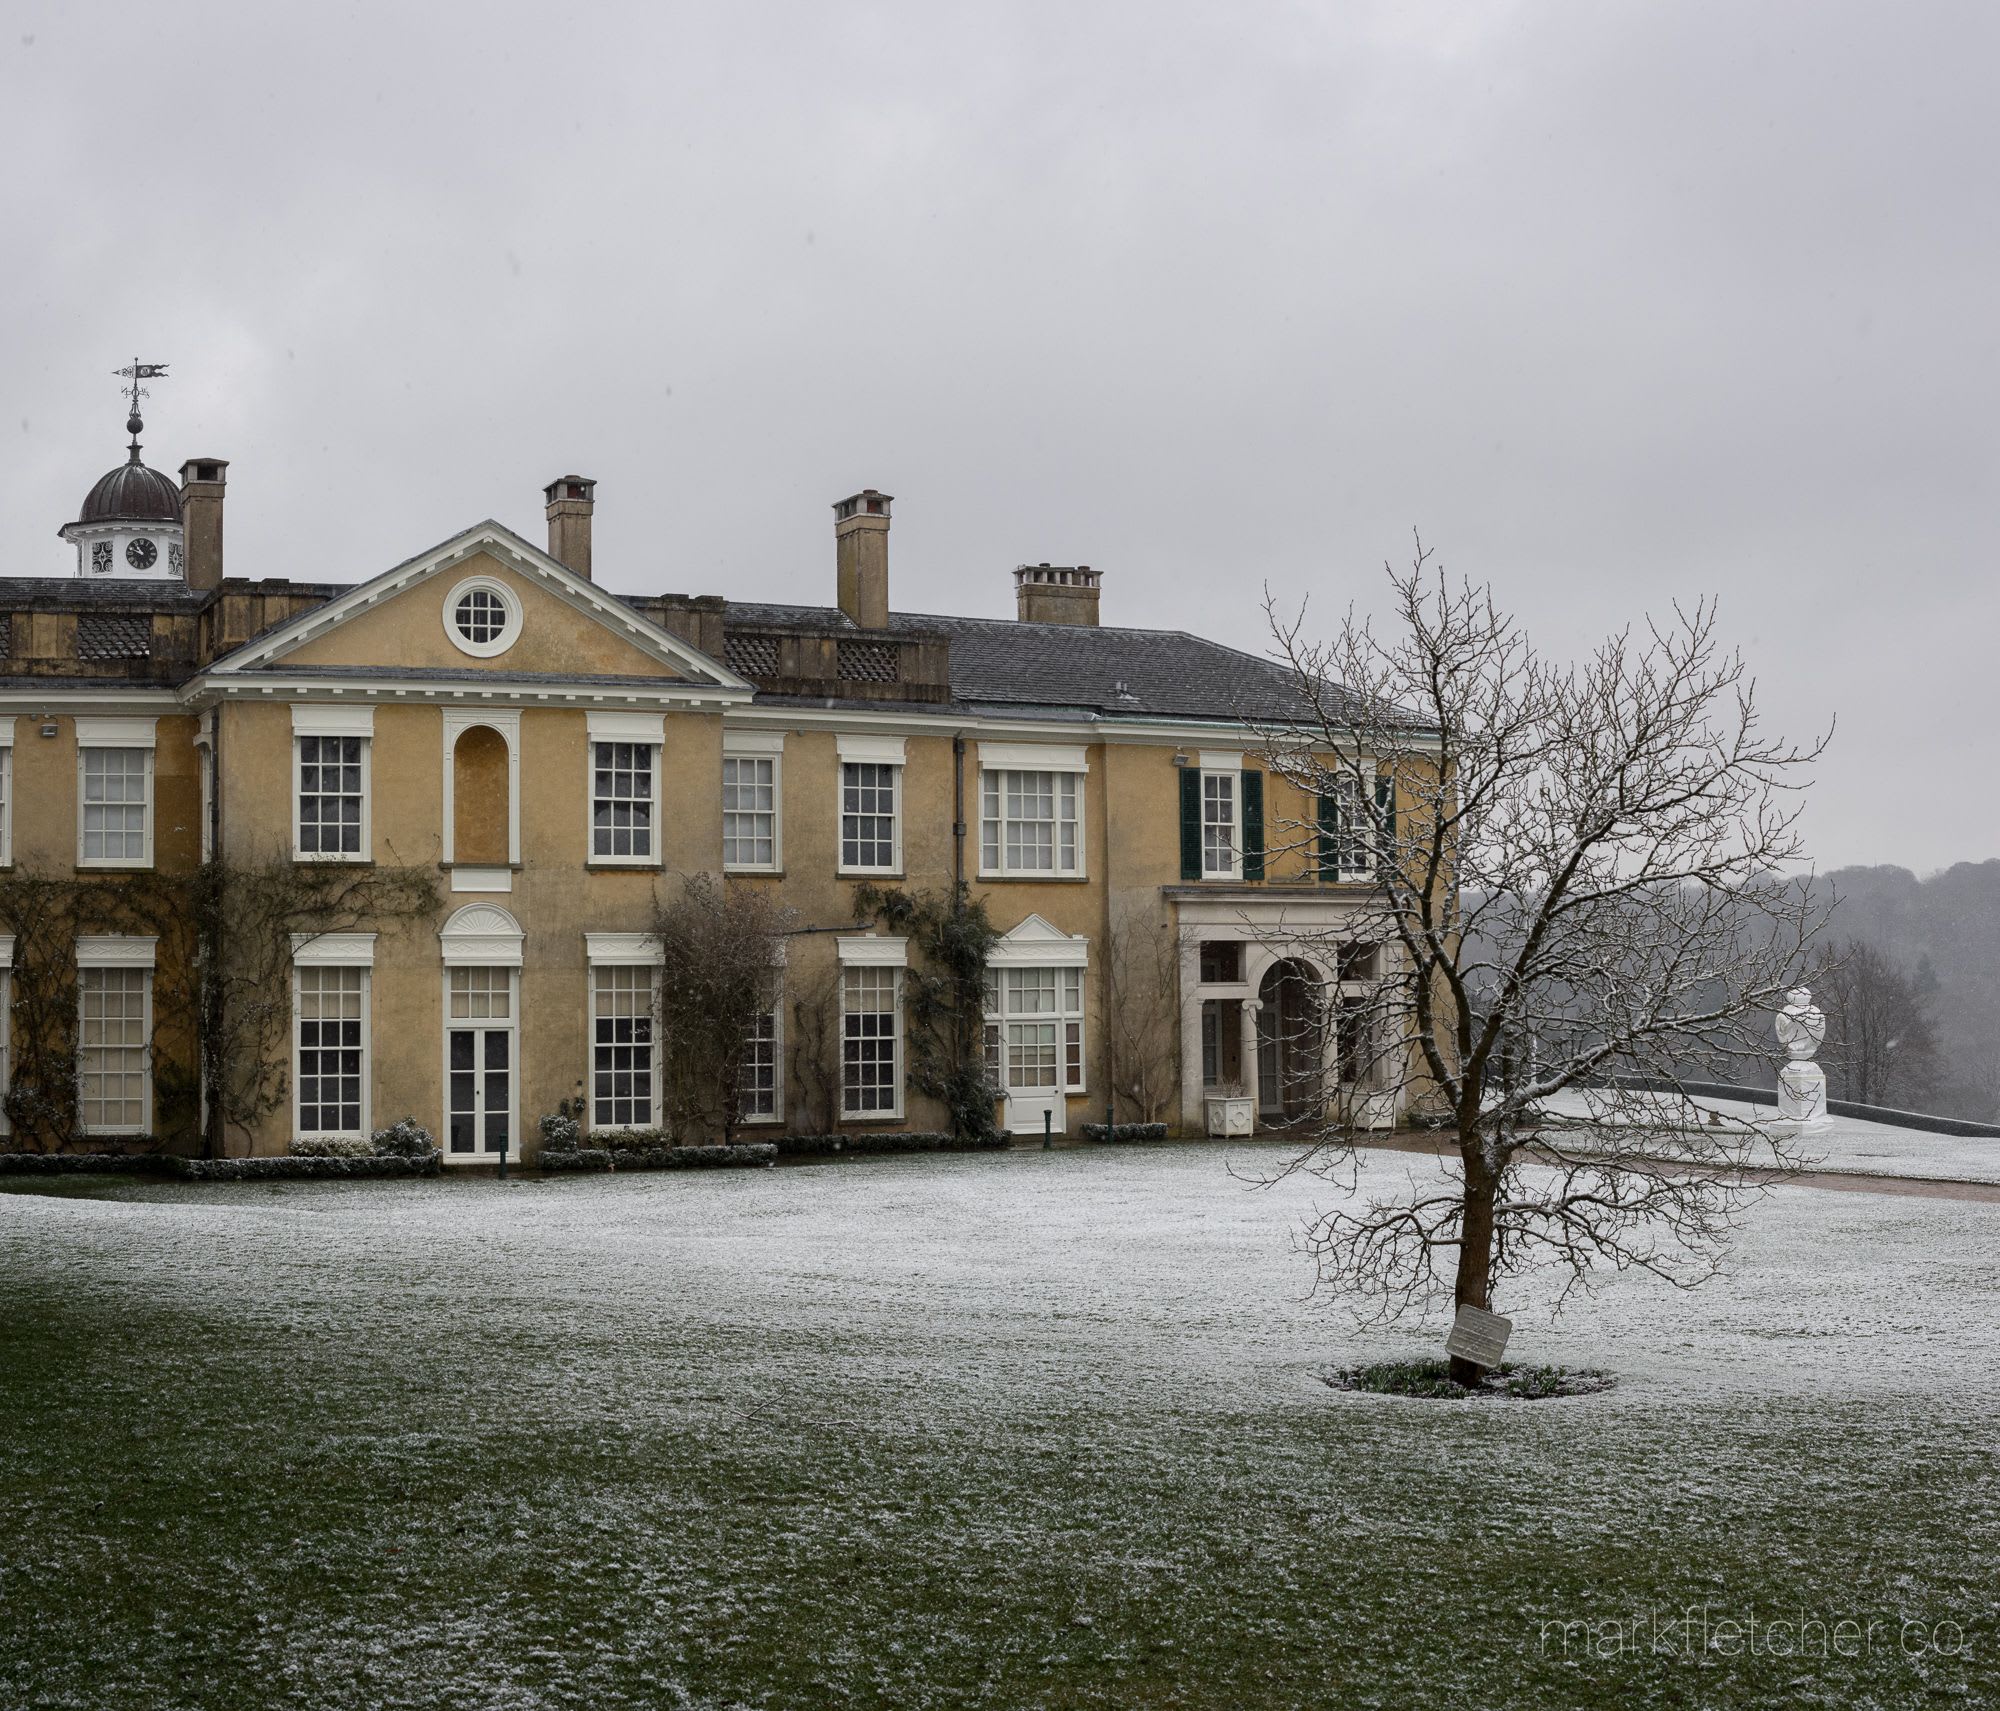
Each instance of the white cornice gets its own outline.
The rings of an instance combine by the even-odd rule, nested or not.
[[[199,710],[224,699],[284,702],[306,699],[378,704],[391,703],[578,707],[614,710],[664,710],[713,711],[747,703],[753,691],[661,679],[657,688],[642,684],[615,687],[585,683],[522,682],[497,672],[473,684],[459,678],[298,677],[278,670],[250,672],[205,672],[183,685],[178,711]]]

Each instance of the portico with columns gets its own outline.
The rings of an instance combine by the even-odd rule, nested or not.
[[[1258,1129],[1314,1123],[1341,1097],[1364,1091],[1372,1057],[1341,1017],[1360,1013],[1379,988],[1389,948],[1379,944],[1379,926],[1367,918],[1365,900],[1245,891],[1235,895],[1178,887],[1168,893],[1177,908],[1180,963],[1181,1125],[1186,1132],[1201,1133],[1208,1125],[1208,1100],[1232,1096],[1249,1100]],[[1398,1094],[1386,1088],[1354,1108],[1361,1127],[1388,1127],[1398,1115]]]

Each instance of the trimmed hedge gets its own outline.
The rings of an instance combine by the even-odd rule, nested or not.
[[[181,1180],[230,1182],[299,1179],[332,1179],[429,1177],[441,1174],[443,1153],[434,1151],[424,1158],[373,1155],[357,1157],[325,1156],[287,1156],[210,1159],[171,1157],[150,1161]]]
[[[50,1153],[0,1152],[0,1175],[52,1175],[162,1172],[170,1168],[168,1161],[156,1155],[140,1153]]]
[[[851,1134],[783,1135],[770,1144],[780,1156],[825,1156],[845,1153],[880,1154],[940,1151],[1004,1150],[1010,1143],[1003,1133],[963,1140],[946,1133],[924,1132],[867,1132]]]
[[[598,1148],[544,1148],[539,1158],[543,1171],[561,1173],[616,1172],[761,1166],[773,1163],[776,1149],[769,1143],[729,1145]]]
[[[1109,1127],[1100,1123],[1085,1123],[1081,1129],[1081,1134],[1087,1141],[1115,1143],[1114,1144],[1164,1141],[1168,1135],[1168,1126],[1164,1123],[1122,1123]]]
[[[350,1158],[375,1156],[375,1145],[369,1138],[360,1136],[318,1136],[294,1138],[290,1147],[291,1156],[303,1158]]]

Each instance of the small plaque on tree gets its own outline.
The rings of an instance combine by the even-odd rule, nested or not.
[[[1448,1354],[1489,1370],[1497,1368],[1501,1363],[1512,1327],[1510,1319],[1470,1305],[1462,1305],[1458,1309],[1446,1346]]]

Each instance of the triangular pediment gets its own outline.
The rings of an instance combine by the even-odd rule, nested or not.
[[[1086,936],[1066,934],[1038,914],[1032,913],[996,940],[987,957],[989,966],[1087,966],[1089,941]]]
[[[657,680],[661,687],[747,693],[752,686],[715,660],[497,523],[487,520],[233,650],[210,668],[217,677],[302,671],[422,678]],[[476,589],[493,634],[469,633],[455,616]]]
[[[1001,942],[1011,944],[1060,943],[1069,944],[1077,941],[1036,913],[1032,913],[1021,922],[1001,936]]]

